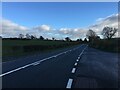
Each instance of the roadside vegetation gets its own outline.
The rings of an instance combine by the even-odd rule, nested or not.
[[[119,41],[120,43],[120,38],[113,38],[113,37],[117,31],[117,29],[116,28],[108,27],[104,27],[101,33],[102,36],[103,34],[103,39],[102,39],[92,30],[88,30],[87,34],[86,35],[86,36],[89,40],[89,46],[93,47],[97,49],[103,50],[104,51],[113,52],[120,53],[120,46]]]
[[[54,38],[53,37],[50,41],[47,37],[45,40],[43,36],[41,36],[38,38],[36,38],[36,37],[32,35],[26,34],[26,36],[25,38],[23,34],[20,34],[18,38],[2,38],[2,55],[3,57],[12,56],[18,56],[27,55],[39,52],[41,53],[42,52],[47,52],[53,50],[60,49],[73,46],[76,45],[78,45],[85,42],[85,43],[88,41],[84,40],[86,41],[82,41],[82,39],[77,39],[76,41],[72,41],[69,37],[66,37],[65,40],[57,40]]]

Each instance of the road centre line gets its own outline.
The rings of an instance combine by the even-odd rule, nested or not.
[[[88,44],[82,51],[79,56],[80,58],[81,56],[85,50],[88,46]]]
[[[38,61],[34,62],[30,64],[28,64],[24,66],[14,69],[10,71],[6,72],[2,74],[0,74],[0,77],[2,77],[9,74],[20,70],[28,67],[33,65],[34,66],[40,64],[42,62],[47,60],[61,55],[65,53],[65,52],[69,52],[69,50],[64,52],[63,52],[56,55],[54,55],[50,57],[42,59]],[[80,45],[82,46],[76,48],[79,48],[84,45]]]
[[[67,84],[66,88],[69,88],[70,89],[72,85],[73,79],[69,79]]]
[[[66,88],[71,89],[72,85],[73,79],[70,78],[68,81]],[[88,46],[88,44],[82,51],[79,56],[80,58],[81,56],[85,50]],[[76,68],[73,68],[72,71],[72,73],[75,73]],[[73,64],[76,66],[77,64],[78,63]],[[78,58],[77,61],[79,61]]]
[[[78,57],[78,61],[80,58],[81,57]]]
[[[75,73],[76,68],[73,68],[71,73]]]
[[[77,66],[77,63],[73,64],[76,66]]]

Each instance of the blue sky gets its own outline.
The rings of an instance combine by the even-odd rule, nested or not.
[[[77,2],[73,3],[67,2],[47,2],[48,3],[40,2],[20,2],[6,2],[2,3],[2,16],[3,18],[11,21],[20,25],[25,26],[30,28],[41,25],[48,25],[56,29],[65,28],[76,28],[81,27],[79,28],[84,28],[91,25],[95,23],[97,19],[102,18],[104,18],[110,15],[118,13],[118,9],[117,2]]]
[[[50,25],[54,27],[55,28],[68,27],[72,28],[79,27],[85,27],[95,22],[97,18],[100,18],[105,17],[114,13],[117,13],[117,3],[102,3],[98,2],[94,3],[93,2],[85,3],[65,3],[37,3],[39,2],[35,3],[24,3],[26,2],[22,3],[18,2],[14,3],[9,3],[9,2],[7,3],[3,3],[2,6],[3,4],[2,10],[3,8],[3,18],[5,18],[13,21],[14,22],[19,23],[17,24],[24,25],[30,27],[37,25],[44,24]]]

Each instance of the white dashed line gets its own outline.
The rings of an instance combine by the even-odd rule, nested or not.
[[[76,68],[73,68],[72,71],[72,73],[75,73]]]
[[[80,58],[81,56],[85,50],[88,46],[88,44],[82,51],[79,56]]]
[[[73,64],[76,66],[77,66],[77,63]]]
[[[69,79],[67,84],[66,88],[69,88],[70,89],[72,85],[73,79]]]
[[[78,57],[78,61],[80,58],[81,57]]]
[[[72,85],[73,79],[69,79],[67,84],[66,88],[71,89]],[[76,61],[78,62],[85,49],[86,49],[88,45],[82,50],[82,51],[79,56],[77,60]],[[73,68],[72,71],[72,73],[75,73],[76,68]],[[73,64],[76,66],[77,66],[77,63]],[[73,50],[75,50],[74,48]],[[82,46],[82,45],[81,44],[81,46]],[[76,47],[76,49],[77,49],[77,48]]]
[[[80,60],[77,59],[76,61],[78,62]]]

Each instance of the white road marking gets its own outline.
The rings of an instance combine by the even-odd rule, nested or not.
[[[88,46],[88,44],[82,51],[79,56],[80,58],[81,56],[85,50]]]
[[[73,83],[73,79],[69,79],[67,84],[66,88],[71,89],[72,83]],[[79,58],[80,58],[84,51],[87,47],[88,45],[82,50],[82,51],[79,56]],[[73,68],[72,71],[72,73],[75,73],[76,68]],[[76,66],[77,64],[78,63],[73,64]],[[77,58],[77,63],[79,61]],[[81,46],[82,46],[82,45],[81,44]]]
[[[28,67],[34,65],[38,65],[38,62],[40,64],[42,62],[47,60],[61,55],[67,52],[69,52],[69,49],[68,51],[57,54],[47,58],[42,59],[38,61],[34,62],[30,64],[28,64],[24,66],[17,68],[2,74],[0,74],[0,77],[4,76],[11,73],[15,72]],[[82,45],[79,47],[80,48]]]
[[[64,53],[60,53],[55,56],[59,56],[63,54]]]
[[[76,66],[77,66],[77,63],[73,64]]]
[[[80,59],[80,57],[77,58]]]
[[[38,62],[35,62],[33,65],[35,66],[41,63]]]
[[[72,73],[75,73],[76,68],[73,68],[72,71]]]
[[[14,72],[28,67],[32,65],[35,65],[33,66],[38,65],[38,63],[42,62],[49,59],[53,58],[55,56],[51,56],[51,57],[46,58],[35,62],[24,66],[18,68],[5,73],[1,74],[0,77],[1,77]]]
[[[22,69],[28,67],[32,65],[33,64],[30,64],[26,65],[22,67],[15,69],[5,73],[1,74],[0,77],[2,77],[3,76],[11,73]]]
[[[55,59],[58,55],[54,55]]]
[[[66,88],[71,88],[73,80],[74,79],[69,79],[67,84]]]

